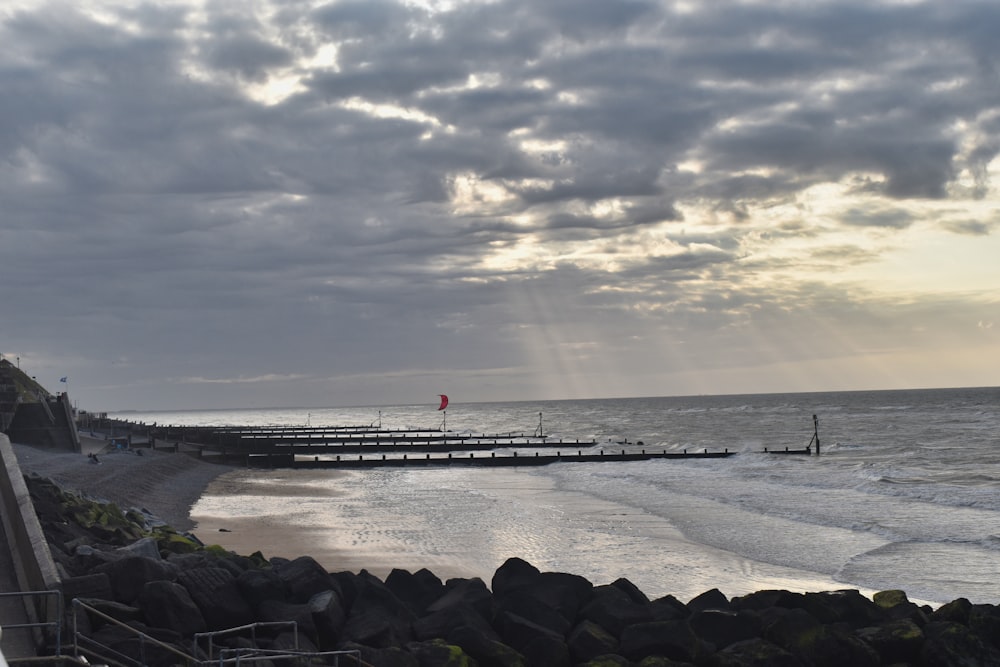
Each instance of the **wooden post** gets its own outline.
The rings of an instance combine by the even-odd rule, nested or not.
[[[818,434],[818,417],[814,413],[813,417],[814,425],[814,437],[816,445],[816,452],[817,456],[820,455],[820,440]]]

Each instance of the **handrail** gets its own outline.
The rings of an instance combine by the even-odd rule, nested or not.
[[[56,598],[56,608],[57,612],[54,616],[55,620],[51,621],[37,621],[14,624],[5,624],[4,629],[35,629],[54,628],[55,642],[55,655],[60,656],[62,652],[62,631],[63,599],[62,592],[58,590],[47,590],[45,591],[24,591],[0,593],[0,598],[13,597],[36,597],[51,596]],[[52,614],[46,613],[45,616],[52,618]],[[45,609],[48,611],[48,604]]]
[[[192,646],[194,653],[199,651],[198,642],[208,636],[211,652],[206,660],[200,659],[152,637],[98,610],[78,598],[73,600],[74,613],[73,617],[74,657],[79,657],[82,650],[120,667],[135,665],[139,667],[146,665],[145,648],[147,644],[156,646],[178,657],[178,664],[185,664],[194,667],[209,667],[231,665],[239,665],[243,662],[253,662],[266,659],[272,661],[283,658],[322,657],[335,657],[333,665],[338,667],[340,656],[350,656],[359,667],[372,667],[361,660],[360,650],[347,650],[318,652],[314,651],[220,648],[218,660],[213,657],[214,651],[213,638],[217,636],[249,629],[253,630],[258,626],[289,625],[294,628],[295,646],[298,647],[298,624],[294,621],[260,622],[219,631],[196,634]],[[82,610],[122,629],[138,638],[140,642],[140,660],[130,657],[79,632],[77,612]]]

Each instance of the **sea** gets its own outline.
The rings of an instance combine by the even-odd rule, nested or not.
[[[521,557],[541,570],[577,573],[599,586],[625,577],[653,599],[669,594],[685,601],[714,588],[731,597],[765,589],[805,591],[856,589],[868,595],[880,590],[903,589],[913,601],[935,605],[963,597],[975,603],[1000,604],[1000,388],[914,390],[471,403],[453,399],[445,411],[438,410],[437,396],[424,404],[335,408],[299,408],[123,413],[110,416],[149,423],[184,425],[366,425],[410,429],[442,428],[459,433],[544,432],[548,437],[597,441],[590,449],[737,452],[721,459],[666,459],[632,462],[561,462],[539,467],[500,468],[459,466],[342,471],[237,469],[220,477],[191,509],[199,538],[224,545],[256,546],[266,557],[312,555],[331,571],[364,569],[384,578],[394,567],[414,571],[425,567],[440,577],[481,577],[488,585],[496,569],[509,557]],[[810,456],[764,453],[809,446]]]

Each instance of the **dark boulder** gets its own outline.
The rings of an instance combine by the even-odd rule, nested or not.
[[[797,645],[799,638],[817,630],[820,626],[819,622],[805,610],[798,608],[771,607],[757,611],[762,622],[763,638],[787,650]]]
[[[349,642],[341,646],[341,650],[354,650],[358,651],[363,665],[370,665],[380,667],[420,667],[417,658],[400,647],[376,648],[352,642]]]
[[[414,621],[412,627],[414,637],[419,641],[424,641],[436,638],[447,638],[452,631],[456,628],[465,626],[473,628],[480,633],[492,639],[499,639],[491,624],[475,610],[465,605],[451,605],[441,611],[428,614]]]
[[[928,620],[940,622],[952,622],[964,625],[968,625],[972,604],[968,599],[963,598],[959,598],[943,605],[929,615]]]
[[[874,602],[883,612],[887,620],[897,620],[908,619],[912,620],[921,627],[927,623],[927,615],[921,607],[909,600],[905,592],[901,590],[888,590],[875,593],[872,598]]]
[[[714,654],[707,663],[711,667],[806,667],[802,661],[789,652],[774,644],[764,639],[755,638],[732,644]]]
[[[768,589],[751,593],[743,596],[735,597],[730,601],[731,608],[735,610],[757,610],[771,608],[777,606],[788,606],[779,603],[789,592],[782,590]]]
[[[856,590],[849,589],[814,593],[806,593],[802,596],[803,606],[811,615],[822,623],[844,623],[853,629],[870,626],[877,623],[885,618],[884,611],[873,602]]]
[[[526,667],[525,658],[513,648],[497,639],[494,632],[483,632],[474,627],[468,626],[461,626],[452,630],[446,638],[449,643],[459,646],[470,656],[476,660],[480,667]]]
[[[159,581],[175,581],[178,573],[177,568],[161,560],[136,556],[128,556],[118,560],[107,563],[98,568],[98,572],[102,572],[108,575],[116,601],[131,605],[148,582]]]
[[[562,638],[568,634],[572,626],[569,620],[546,602],[533,595],[531,591],[524,589],[510,592],[498,602],[496,618],[506,615],[514,615],[532,622],[543,627]]]
[[[177,581],[186,588],[194,602],[202,613],[209,630],[222,630],[255,622],[255,611],[241,593],[236,578],[230,569],[218,567],[207,567],[180,571]]]
[[[128,627],[109,625],[103,627],[92,635],[90,639],[113,650],[136,664],[141,664],[153,666],[183,664],[190,661],[184,657],[190,655],[190,648],[178,633],[162,628],[149,627],[135,622]],[[139,634],[155,639],[158,643],[153,643]]]
[[[923,631],[911,619],[903,619],[861,629],[855,631],[855,635],[875,650],[879,656],[882,664],[914,663],[918,661],[925,639]]]
[[[579,617],[589,620],[599,625],[617,638],[627,626],[656,620],[653,615],[653,610],[649,603],[643,604],[638,603],[623,590],[619,587],[611,585],[594,587],[591,599],[580,611]]]
[[[687,605],[681,602],[675,597],[671,595],[667,595],[650,602],[649,607],[655,621],[661,621],[678,620],[686,618],[690,615],[690,611]]]
[[[686,606],[689,613],[693,613],[709,609],[723,610],[727,610],[731,609],[729,600],[720,590],[716,588],[703,593],[690,600]]]
[[[294,603],[275,600],[265,600],[257,607],[257,620],[269,623],[287,623],[289,632],[291,627],[291,622],[295,623],[301,635],[308,638],[315,644],[319,643],[317,630],[311,605],[307,603]]]
[[[417,615],[422,614],[428,606],[442,596],[446,590],[442,580],[425,568],[411,574],[408,570],[398,569],[393,569],[385,580],[385,585],[396,597],[410,608]]]
[[[796,636],[791,636],[785,648],[807,664],[816,667],[841,667],[848,664],[854,667],[878,667],[880,660],[875,650],[858,637],[835,625],[820,625],[807,630]]]
[[[419,667],[478,667],[476,661],[466,654],[461,647],[449,644],[441,638],[420,642],[409,642],[406,647],[407,651],[417,659]]]
[[[687,621],[658,621],[636,624],[625,628],[621,635],[619,653],[624,656],[636,661],[652,655],[662,656],[673,660],[693,663],[702,661],[714,651],[713,647],[696,636]]]
[[[972,606],[969,612],[968,626],[984,641],[996,648],[1000,649],[1000,607],[987,604],[977,604]]]
[[[346,622],[347,613],[339,594],[334,589],[315,594],[308,602],[316,629],[318,644],[324,650],[332,650],[339,644],[341,635]]]
[[[275,572],[286,585],[290,602],[306,602],[317,593],[337,588],[335,581],[315,559],[309,556],[302,556],[290,561],[283,561],[272,566]]]
[[[928,622],[923,629],[926,638],[921,653],[923,664],[938,667],[966,667],[984,665],[1000,665],[1000,650],[989,644],[967,627],[957,623],[944,621]]]
[[[601,655],[617,653],[619,643],[617,639],[601,626],[589,620],[582,620],[570,633],[567,639],[567,643],[572,659],[577,663],[590,661]]]
[[[469,579],[451,579],[446,583],[444,594],[426,608],[426,612],[433,613],[445,610],[453,606],[475,610],[484,620],[491,620],[495,614],[495,602],[492,594],[481,579],[477,578]]]
[[[540,574],[532,588],[531,595],[559,613],[570,625],[574,622],[581,607],[590,600],[594,586],[590,581],[581,576],[558,572],[545,572]]]
[[[746,610],[738,612],[713,609],[707,609],[693,614],[688,620],[692,630],[699,638],[711,644],[718,650],[722,649],[732,644],[760,637],[762,630],[762,623],[760,618],[756,613]]]
[[[378,648],[401,647],[413,639],[411,627],[416,618],[412,611],[375,578],[364,578],[351,608],[343,632],[343,640]]]
[[[62,593],[65,603],[69,603],[76,598],[97,598],[107,600],[114,600],[114,594],[109,576],[104,572],[67,578],[62,580],[61,585]]]
[[[251,569],[243,572],[236,578],[236,583],[244,599],[255,609],[266,600],[288,601],[286,583],[272,570]]]
[[[650,602],[649,598],[633,583],[626,578],[620,578],[611,583],[610,586],[614,587],[626,593],[633,602],[643,605]]]
[[[138,602],[150,626],[170,630],[185,638],[208,629],[202,614],[185,587],[175,582],[160,580],[146,582],[138,598]]]
[[[508,612],[499,612],[496,624],[496,628],[503,642],[520,653],[529,665],[544,665],[548,667],[566,667],[571,664],[569,649],[562,635],[524,618]]]
[[[511,591],[533,585],[541,573],[536,567],[519,558],[514,557],[507,560],[496,570],[492,579],[491,586],[494,596],[499,597],[505,596]]]

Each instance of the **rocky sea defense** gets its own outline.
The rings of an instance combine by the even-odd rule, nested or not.
[[[497,569],[489,585],[479,578],[442,580],[428,570],[393,570],[383,581],[367,572],[328,572],[310,556],[266,559],[262,554],[238,555],[159,522],[147,512],[95,501],[66,491],[48,479],[31,475],[25,478],[55,562],[61,570],[65,603],[81,635],[149,665],[177,664],[177,655],[163,646],[207,661],[195,635],[267,622],[254,631],[214,636],[214,645],[247,651],[356,651],[363,663],[380,667],[435,667],[439,666],[528,667],[704,665],[710,667],[876,665],[1000,665],[1000,607],[959,598],[936,609],[911,602],[902,590],[882,591],[869,599],[854,589],[812,593],[766,590],[730,599],[714,588],[685,603],[669,595],[652,601],[626,578],[600,586],[572,573],[543,572],[524,560],[512,557]],[[163,644],[138,642],[136,630]],[[82,613],[70,603],[76,598],[87,605]],[[296,621],[297,633],[291,633],[282,621]],[[356,664],[351,657],[343,656],[340,665]]]

